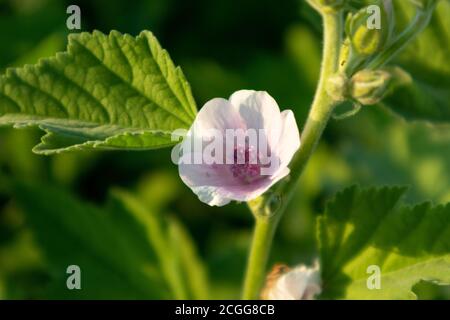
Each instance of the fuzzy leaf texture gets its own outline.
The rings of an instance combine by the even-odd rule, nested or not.
[[[318,233],[320,250],[324,298],[355,299],[412,299],[416,297],[411,288],[422,279],[440,284],[450,284],[450,204],[437,206],[426,203],[411,207],[400,203],[400,199],[406,188],[361,189],[353,186],[341,192],[327,205],[325,214],[318,218]],[[381,289],[368,289],[367,280],[372,274],[366,270],[371,265],[377,265],[381,271]]]
[[[69,36],[67,52],[57,54],[52,58],[40,60],[38,64],[15,69],[8,69],[5,75],[0,77],[0,125],[29,126],[38,126],[46,132],[41,143],[32,150],[37,153],[48,154],[66,151],[90,148],[123,149],[151,149],[173,145],[171,134],[174,129],[189,128],[196,114],[196,106],[188,83],[179,67],[175,67],[168,54],[160,45],[151,32],[144,31],[136,37],[113,31],[107,36],[95,30],[92,34],[88,33],[73,34]]]
[[[208,299],[206,270],[197,253],[190,236],[181,224],[174,218],[168,218],[144,205],[140,198],[121,190],[114,190],[106,206],[98,207],[80,201],[60,189],[41,185],[27,184],[18,184],[17,189],[17,200],[25,215],[27,221],[43,254],[50,277],[39,298],[48,299]],[[66,286],[66,267],[75,264],[81,268],[81,290],[68,290]]]

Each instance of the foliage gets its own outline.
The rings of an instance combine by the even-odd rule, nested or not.
[[[234,204],[216,210],[201,204],[181,183],[167,149],[149,150],[173,145],[171,131],[190,126],[200,105],[214,97],[224,97],[241,88],[267,90],[281,105],[294,109],[300,130],[305,122],[320,70],[321,30],[320,18],[304,1],[286,0],[281,2],[244,0],[238,11],[232,2],[158,0],[129,2],[81,1],[84,32],[68,35],[65,25],[67,1],[41,0],[32,5],[8,0],[0,3],[0,108],[0,125],[13,125],[22,129],[0,128],[0,299],[23,298],[102,299],[239,298],[252,221],[245,204]],[[450,299],[448,290],[450,257],[449,231],[450,173],[450,70],[448,66],[450,2],[440,1],[428,28],[392,62],[410,75],[413,81],[394,90],[378,105],[366,106],[355,116],[344,121],[331,121],[302,178],[275,237],[270,263],[281,262],[291,265],[313,261],[319,252],[324,289],[323,298],[391,299],[396,298]],[[82,291],[66,290],[66,268],[73,263],[82,266]],[[414,12],[409,1],[397,0],[394,7],[399,31],[411,18]],[[380,265],[382,290],[367,290],[367,265]],[[183,68],[176,67],[153,33]],[[408,185],[409,189],[372,185]],[[46,132],[39,144],[40,131],[32,128],[37,126]],[[365,1],[353,1],[355,11]],[[116,149],[93,153],[91,149]],[[342,188],[357,183],[358,187]]]
[[[42,186],[20,184],[17,188],[18,202],[23,209],[26,217],[35,232],[35,236],[42,250],[51,278],[42,295],[47,298],[120,299],[157,299],[168,298],[189,299],[203,299],[207,297],[207,287],[204,267],[198,258],[189,235],[175,218],[164,217],[148,208],[137,198],[123,191],[116,190],[103,209],[79,201],[58,189]],[[65,279],[67,278],[66,267],[75,263],[82,269],[83,285],[82,290],[67,290]]]
[[[405,193],[405,188],[360,189],[355,186],[340,192],[327,206],[324,216],[318,218],[318,236],[321,255],[322,277],[324,288],[323,295],[328,298],[367,299],[400,299],[415,298],[412,287],[421,280],[432,281],[441,284],[450,284],[450,265],[450,204],[443,206],[432,206],[429,202],[411,207],[399,204],[400,197]],[[368,289],[368,268],[373,265],[379,267],[382,275],[379,289]]]
[[[172,145],[171,137],[172,131],[189,127],[196,113],[196,109],[189,86],[180,68],[175,67],[167,53],[162,49],[154,36],[148,32],[143,32],[136,38],[114,32],[106,36],[97,31],[92,34],[83,33],[70,36],[67,54],[61,53],[54,58],[40,60],[37,65],[16,69],[9,69],[0,80],[0,124],[13,124],[17,127],[37,125],[47,133],[40,144],[34,148],[35,153],[50,154],[63,151],[86,148],[104,148],[149,149]]]

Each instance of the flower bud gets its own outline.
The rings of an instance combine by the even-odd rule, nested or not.
[[[347,78],[345,74],[337,74],[332,76],[328,79],[327,88],[326,87],[328,95],[334,100],[337,101],[343,101],[347,99],[348,98],[349,84],[348,78]]]
[[[346,23],[346,32],[351,41],[352,47],[356,54],[364,56],[370,56],[381,51],[390,41],[392,37],[395,20],[393,14],[392,0],[378,0],[377,4],[366,7],[354,14],[349,14]]]
[[[353,76],[350,82],[350,94],[353,99],[364,105],[372,105],[381,101],[394,87],[410,82],[411,78],[408,73],[397,67],[389,68],[377,70],[370,70],[366,69],[358,72]]]

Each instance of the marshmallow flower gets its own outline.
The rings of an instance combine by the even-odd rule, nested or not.
[[[238,201],[249,201],[261,195],[278,181],[289,174],[288,164],[300,146],[299,132],[292,110],[286,110],[281,112],[276,102],[266,91],[240,90],[231,95],[230,99],[216,98],[208,101],[199,112],[192,126],[181,144],[182,154],[178,162],[180,176],[184,183],[191,188],[201,201],[212,206],[223,206],[233,200]],[[229,133],[246,132],[257,133],[257,140],[249,138],[248,134],[245,139],[237,138]],[[217,161],[213,162],[206,159],[207,154],[214,156]],[[209,144],[213,142],[216,147],[212,153]],[[194,146],[201,146],[201,150],[194,148]]]
[[[262,298],[266,300],[314,300],[316,296],[321,293],[320,274],[318,264],[316,264],[313,268],[309,268],[303,265],[301,265],[293,269],[289,270],[289,268],[282,266],[276,266],[272,272],[268,277],[268,281],[266,287],[263,291]]]

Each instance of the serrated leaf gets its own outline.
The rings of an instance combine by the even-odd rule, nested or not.
[[[450,284],[450,204],[443,206],[436,206],[426,203],[412,207],[404,206],[399,201],[406,188],[360,189],[356,187],[351,187],[338,194],[327,206],[325,214],[318,218],[318,234],[320,250],[324,298],[367,299],[402,299],[415,298],[411,287],[421,280],[431,281],[442,284]],[[369,289],[367,282],[371,273],[367,271],[370,265],[379,266],[381,273],[381,289]]]
[[[34,148],[35,152],[45,154],[88,148],[125,149],[150,149],[173,145],[171,135],[174,130],[189,128],[196,114],[196,106],[189,86],[180,68],[175,66],[166,51],[162,49],[157,40],[150,32],[146,31],[135,37],[113,31],[107,36],[95,30],[92,34],[84,33],[70,35],[67,52],[58,54],[52,58],[42,60],[36,65],[15,69],[8,69],[5,75],[0,77],[0,125],[13,125],[17,127],[35,125],[47,132],[39,145]]]

